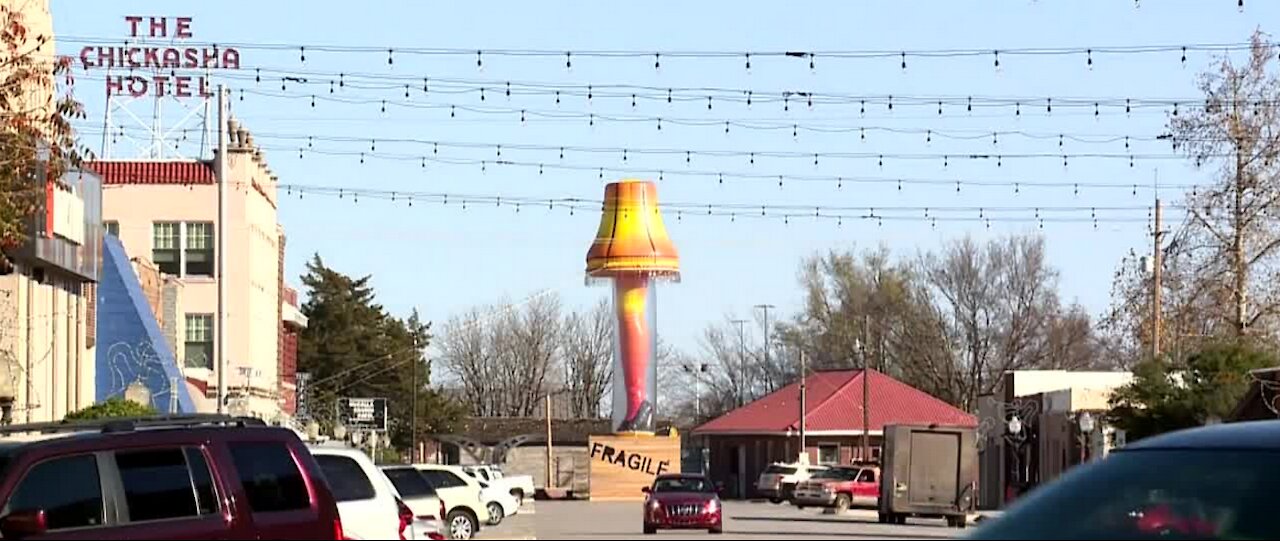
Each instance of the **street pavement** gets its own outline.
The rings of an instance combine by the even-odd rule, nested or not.
[[[878,524],[875,512],[867,510],[853,510],[841,515],[826,514],[816,510],[798,510],[788,505],[731,501],[725,503],[726,521],[724,535],[714,537],[704,532],[659,532],[657,538],[674,538],[707,537],[715,539],[947,539],[961,535],[963,530],[948,528],[942,520],[912,519],[906,526]],[[508,518],[500,527],[483,529],[480,539],[654,539],[641,533],[641,506],[640,502],[624,503],[604,503],[539,501],[535,514],[523,514]]]

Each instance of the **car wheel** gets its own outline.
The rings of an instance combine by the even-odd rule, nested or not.
[[[784,501],[782,498],[778,498],[774,497],[769,499],[769,502],[776,505],[776,504],[780,504]]]
[[[447,520],[449,539],[466,540],[472,539],[478,528],[477,520],[468,512],[459,509],[451,512],[447,515]]]
[[[894,523],[900,525],[905,525],[907,522],[907,515],[903,514],[898,514],[894,516]]]
[[[652,525],[646,523],[643,527],[643,534],[649,535],[656,534],[656,528]]]
[[[836,514],[841,514],[848,510],[851,504],[851,499],[849,495],[843,494],[839,494],[836,499],[834,510]]]
[[[519,505],[523,505],[525,494],[523,490],[516,488],[518,489],[513,489],[509,492],[516,500]]]
[[[881,512],[882,513],[878,513],[878,523],[885,524],[890,522],[889,516],[885,513]]]
[[[504,511],[500,503],[496,502],[491,502],[486,506],[490,516],[488,524],[494,526],[500,525],[505,516]]]
[[[721,525],[709,529],[709,533],[712,534],[722,534],[723,532],[723,526]]]

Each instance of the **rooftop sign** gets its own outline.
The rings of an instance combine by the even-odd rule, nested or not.
[[[209,71],[217,69],[241,69],[240,54],[237,48],[212,46],[206,47],[183,47],[174,45],[193,38],[192,17],[125,16],[130,40],[149,39],[167,39],[172,41],[170,46],[153,46],[142,43],[127,44],[116,46],[86,46],[81,49],[79,59],[83,69],[107,68],[106,89],[108,95],[124,95],[135,97],[150,95],[161,97],[170,96],[181,98],[214,96],[209,81]],[[203,70],[203,75],[181,74],[178,70]],[[128,75],[111,75],[110,70],[128,71]],[[134,70],[151,70],[151,74],[141,75]]]

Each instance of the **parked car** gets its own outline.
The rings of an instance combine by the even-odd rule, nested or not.
[[[405,470],[415,472],[427,481],[434,491],[436,504],[445,506],[445,514],[446,530],[450,539],[470,539],[479,532],[483,524],[490,520],[489,510],[481,495],[482,488],[477,481],[455,466],[421,464],[410,466],[389,466],[382,468],[398,489],[401,483],[407,483]],[[429,504],[406,497],[405,501],[415,513],[421,514],[424,505]]]
[[[1259,421],[1214,425],[1157,436],[1131,443],[1102,460],[1072,469],[1056,481],[1032,491],[1012,504],[999,518],[981,523],[970,539],[1280,539],[1280,522],[1275,519],[1274,480],[1280,477],[1280,421]]]
[[[807,481],[799,483],[794,492],[792,503],[799,508],[810,507],[832,508],[837,512],[843,512],[852,506],[875,507],[879,496],[879,468],[874,466],[839,466],[818,472]]]
[[[490,516],[488,524],[492,526],[500,525],[505,517],[518,514],[520,506],[520,501],[504,487],[494,486],[483,481],[477,480],[481,487],[481,499],[485,504]]]
[[[505,490],[510,494],[515,497],[518,502],[522,504],[526,498],[533,497],[536,491],[532,476],[526,475],[507,476],[500,467],[495,465],[474,465],[462,467],[464,471],[473,477],[494,487]]]
[[[643,512],[643,533],[652,535],[661,529],[704,529],[716,535],[723,532],[723,514],[718,488],[704,476],[693,474],[664,474],[657,477],[652,485],[643,489],[646,495]]]
[[[76,539],[344,539],[344,530],[337,504],[315,460],[293,430],[267,426],[259,420],[195,414],[191,416],[0,426],[0,534],[5,539],[51,537]]]
[[[447,515],[447,506],[424,476],[414,468],[407,466],[400,467],[393,466],[380,468],[399,493],[402,503],[409,514],[415,517],[415,522],[419,524],[425,523],[422,527],[414,529],[415,539],[434,539],[431,529],[435,524],[440,528],[439,537],[449,538]]]
[[[809,479],[817,472],[825,470],[826,466],[820,466],[796,463],[791,464],[781,463],[776,463],[769,466],[759,477],[756,488],[757,494],[775,504],[790,500],[797,484]]]
[[[328,444],[308,444],[309,449],[320,467],[337,502],[347,539],[399,539],[403,541],[417,539],[445,539],[443,531],[443,517],[415,515],[403,501],[392,483],[364,452],[340,443]]]

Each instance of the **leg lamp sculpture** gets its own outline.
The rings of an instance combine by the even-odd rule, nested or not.
[[[679,259],[673,244],[667,234],[657,202],[656,185],[649,181],[624,180],[607,185],[599,230],[588,253],[586,273],[589,279],[609,280],[613,285],[616,316],[613,428],[618,433],[652,433],[654,429],[654,407],[656,400],[656,377],[655,280],[679,280]]]

